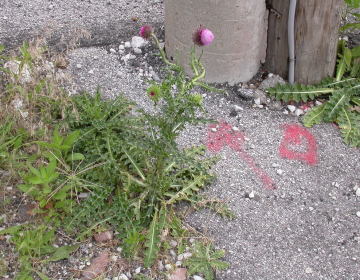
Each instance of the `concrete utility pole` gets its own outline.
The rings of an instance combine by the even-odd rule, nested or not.
[[[295,81],[299,83],[308,84],[315,84],[328,75],[333,75],[335,68],[337,56],[337,49],[341,19],[344,6],[344,0],[297,0],[295,20]],[[267,46],[267,54],[265,68],[274,73],[278,74],[284,78],[288,79],[288,60],[289,56],[288,43],[288,30],[289,0],[268,0],[270,10],[274,10],[269,15],[268,35]],[[279,12],[278,16],[274,11]]]
[[[202,61],[206,71],[205,81],[219,83],[228,82],[231,84],[250,80],[256,73],[265,59],[266,52],[267,12],[264,0],[165,0],[165,47],[168,58],[174,57],[178,49],[180,65],[185,69],[186,74],[192,74],[189,65],[189,54],[190,50],[193,45],[192,38],[192,33],[200,24],[213,32],[215,38],[211,45],[197,49],[199,54],[204,51]]]

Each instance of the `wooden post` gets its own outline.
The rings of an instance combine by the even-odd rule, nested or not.
[[[302,84],[315,84],[328,75],[333,76],[337,57],[337,48],[341,18],[344,6],[344,0],[297,0],[295,23],[295,81]],[[287,29],[289,8],[290,0],[269,0],[270,5],[282,15],[279,19],[273,12],[269,14],[267,53],[265,67],[268,71],[279,75],[286,79],[288,78],[288,58],[289,58]]]

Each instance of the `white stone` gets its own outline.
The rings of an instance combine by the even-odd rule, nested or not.
[[[118,258],[118,256],[114,255],[112,256],[111,257],[111,261],[116,262]]]
[[[125,42],[124,47],[126,48],[130,48],[131,47],[131,43],[129,42]]]
[[[163,265],[162,261],[159,261],[158,263],[158,267],[159,271],[162,271],[164,269],[164,265]]]
[[[293,113],[294,111],[295,113],[296,107],[293,105],[287,105],[287,107],[289,110],[289,111]]]
[[[239,128],[235,127],[231,128],[234,130],[232,131],[239,131]]]
[[[250,138],[244,137],[245,142],[246,141],[250,141]]]
[[[245,110],[241,107],[237,105],[234,105],[234,110],[237,112]]]
[[[116,50],[112,48],[110,49],[110,53],[111,53],[115,54],[116,52]]]
[[[273,162],[272,167],[276,168],[279,167],[279,164],[274,163]]]
[[[307,267],[305,270],[305,273],[310,274],[314,271],[312,269],[311,267]]]
[[[283,114],[288,115],[290,113],[286,110],[284,110]]]
[[[169,245],[174,248],[175,247],[176,247],[178,243],[176,243],[178,242],[174,240],[170,240]]]
[[[280,169],[278,169],[277,172],[278,175],[282,175],[283,173],[284,172]]]
[[[356,214],[357,217],[360,217],[360,212],[359,210]]]
[[[81,70],[82,66],[81,64],[77,64],[76,66],[79,70],[80,68]]]
[[[160,81],[160,79],[158,75],[153,71],[150,71],[151,77],[156,81]]]
[[[191,243],[192,243],[196,240],[193,238],[192,238],[188,241]]]
[[[216,132],[218,130],[215,128],[210,129],[214,132]]]
[[[168,271],[173,270],[174,267],[170,264],[166,264],[165,267],[166,270]]]
[[[273,73],[269,73],[268,76],[268,78],[270,78],[274,76],[274,74]]]
[[[100,58],[98,56],[94,56],[94,60],[98,60]]]
[[[304,115],[305,114],[304,110],[300,109],[296,109],[295,111],[295,115],[297,116]]]
[[[128,280],[129,278],[124,274],[122,274],[119,276],[119,280]]]
[[[256,98],[258,99],[254,99],[255,104],[257,105],[261,105],[261,103],[260,98]]]
[[[169,251],[171,256],[175,258],[177,255],[174,250],[171,250]]]
[[[177,261],[175,264],[176,267],[181,267],[182,266],[182,262],[181,261]]]
[[[249,198],[254,198],[255,195],[253,191],[249,194]]]
[[[92,69],[87,73],[91,74],[94,74],[94,71]]]
[[[140,274],[141,270],[141,267],[137,267],[139,268],[136,268],[135,272],[136,274]]]
[[[88,246],[90,248],[94,245],[91,243],[89,243]]]
[[[12,191],[14,189],[12,187],[8,187],[6,188],[8,191]]]
[[[360,198],[360,189],[359,187],[356,191],[356,196],[359,196]]]
[[[178,255],[177,259],[180,261],[182,261],[184,258],[183,254],[179,254],[181,255]]]
[[[191,257],[192,255],[192,253],[188,252],[187,252],[183,254],[183,258],[186,259]]]
[[[89,195],[89,193],[80,193],[78,196],[79,199],[83,199],[88,197]]]
[[[313,211],[315,209],[313,207],[309,207],[309,211]]]
[[[143,51],[139,48],[134,48],[134,53],[137,54],[141,54],[142,52]]]
[[[136,36],[135,36],[132,38],[131,45],[134,48],[139,48],[145,45],[145,41],[142,37]]]
[[[123,249],[120,247],[119,246],[116,250],[120,253],[121,253]]]
[[[119,44],[119,50],[124,50],[125,48],[125,46],[121,44],[120,46]]]
[[[315,105],[317,106],[321,106],[323,103],[319,101],[315,101]]]
[[[124,74],[120,71],[117,72],[117,77],[122,77],[123,75]]]
[[[205,280],[205,279],[197,275],[193,275],[194,280]]]

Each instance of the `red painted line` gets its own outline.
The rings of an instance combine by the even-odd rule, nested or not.
[[[284,125],[285,130],[283,140],[280,146],[280,156],[284,158],[293,159],[298,159],[303,161],[310,165],[315,165],[317,162],[317,146],[315,138],[310,132],[304,128],[300,126],[295,124],[289,125]],[[300,152],[294,151],[291,147],[301,148],[304,145],[306,145],[306,152]]]
[[[223,147],[228,146],[239,153],[241,157],[248,165],[257,175],[262,181],[266,187],[271,189],[274,188],[274,182],[264,171],[257,167],[254,161],[247,152],[243,149],[244,137],[244,133],[238,131],[234,131],[230,125],[226,123],[221,123],[217,125],[212,123],[209,127],[209,132],[208,136],[207,145],[208,149],[213,152],[219,152]],[[216,131],[211,130],[216,128]]]

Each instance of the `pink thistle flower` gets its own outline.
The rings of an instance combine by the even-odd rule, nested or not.
[[[150,38],[154,32],[154,28],[150,25],[146,25],[142,27],[141,26],[140,35],[140,36],[146,40],[150,39]]]
[[[192,37],[194,43],[199,46],[209,45],[213,41],[214,37],[213,33],[209,30],[205,28],[204,29],[201,25],[194,31],[193,35],[193,39]]]

